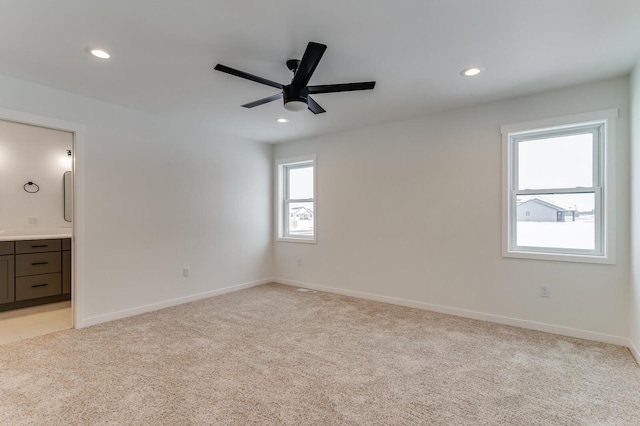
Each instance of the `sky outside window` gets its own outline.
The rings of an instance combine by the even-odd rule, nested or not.
[[[518,190],[536,189],[591,187],[593,184],[593,137],[591,133],[524,141],[518,143]]]
[[[293,168],[289,170],[289,199],[313,199],[313,167],[298,168]]]

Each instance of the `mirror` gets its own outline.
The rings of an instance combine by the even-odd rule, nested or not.
[[[73,185],[72,172],[67,170],[64,174],[64,217],[65,221],[70,222],[72,221],[72,212],[73,190]]]

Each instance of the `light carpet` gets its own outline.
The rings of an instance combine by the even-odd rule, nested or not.
[[[270,284],[79,330],[70,330],[0,346],[0,425],[636,425],[640,424],[640,370],[626,348],[320,292],[303,294],[288,286]]]

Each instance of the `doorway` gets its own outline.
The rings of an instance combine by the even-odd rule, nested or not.
[[[0,174],[4,174],[0,188],[0,330],[0,344],[72,328],[76,325],[76,311],[77,267],[76,202],[78,125],[15,111],[0,109]],[[2,278],[9,284],[2,286]],[[2,270],[2,259],[7,266]]]

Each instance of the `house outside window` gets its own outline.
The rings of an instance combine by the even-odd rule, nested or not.
[[[316,242],[316,236],[315,211],[316,207],[315,194],[315,170],[316,156],[309,156],[286,159],[276,161],[277,178],[276,183],[277,231],[276,240],[281,241],[304,242]]]
[[[615,121],[617,109],[501,127],[503,140],[503,226],[504,230],[503,247],[503,256],[539,259],[602,263],[615,263],[614,230],[614,209],[613,164],[615,140]]]

